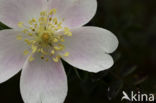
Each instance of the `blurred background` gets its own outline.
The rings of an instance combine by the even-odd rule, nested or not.
[[[95,16],[87,25],[98,26],[107,29],[111,31],[118,37],[120,44],[117,50],[112,55],[115,61],[115,63],[113,67],[107,70],[100,72],[96,74],[83,71],[76,69],[64,62],[64,64],[68,78],[69,89],[67,97],[65,103],[121,103],[122,91],[126,91],[129,95],[131,91],[136,91],[134,92],[140,91],[143,93],[152,93],[156,94],[156,0],[98,0],[98,7],[97,12]],[[20,73],[8,81],[0,85],[0,103],[23,103],[20,93],[19,88],[19,83]],[[0,24],[0,30],[7,28],[4,24]],[[125,101],[122,103],[131,103],[126,101]]]

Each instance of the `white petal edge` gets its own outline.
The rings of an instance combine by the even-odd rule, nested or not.
[[[20,71],[27,57],[23,55],[24,49],[27,47],[25,46],[23,41],[16,40],[16,37],[19,33],[19,31],[13,30],[3,30],[1,31],[0,32],[0,83],[2,83],[9,79],[13,76]]]
[[[65,72],[63,66],[61,62],[55,63],[51,60],[50,60],[47,62],[41,59],[40,56],[41,55],[35,54],[35,60],[31,62],[27,61],[23,68],[22,74],[21,75],[20,84],[21,94],[25,103],[63,103],[67,94],[67,80]]]
[[[113,64],[113,60],[111,56],[107,53],[111,53],[116,50],[118,45],[118,41],[115,35],[109,31],[108,30],[96,27],[80,27],[82,28],[78,28],[71,30],[73,34],[73,36],[71,37],[67,37],[64,43],[66,50],[64,50],[70,53],[69,57],[63,57],[64,60],[75,67],[77,67],[77,68],[91,72],[97,72],[110,68]]]
[[[57,12],[57,15],[59,19],[64,19],[63,24],[71,28],[81,27],[82,26],[89,22],[94,16],[96,12],[97,8],[97,1],[95,0],[50,0],[48,1],[49,7],[50,9],[55,8],[56,8]]]
[[[20,22],[28,23],[29,20],[33,18],[37,18],[40,14],[41,10],[42,10],[46,7],[43,6],[47,6],[44,4],[46,4],[45,0],[0,0],[0,21],[7,25],[8,26],[12,28],[17,28],[17,24]]]

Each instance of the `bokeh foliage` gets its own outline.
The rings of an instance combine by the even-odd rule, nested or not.
[[[131,91],[140,91],[144,93],[152,93],[156,94],[156,9],[155,4],[156,6],[156,0],[98,0],[98,8],[97,13],[93,19],[86,26],[96,26],[101,27],[107,29],[111,31],[118,37],[120,44],[118,49],[112,55],[115,61],[115,63],[113,67],[107,70],[100,72],[96,74],[83,71],[77,69],[64,62],[64,64],[68,78],[69,89],[67,98],[65,103],[121,103],[122,91],[125,90],[128,94]],[[8,81],[0,85],[0,98],[3,103],[13,103],[11,102],[19,103],[23,103],[20,95],[19,88],[19,83],[20,73]],[[1,30],[9,28],[1,23],[0,28]]]

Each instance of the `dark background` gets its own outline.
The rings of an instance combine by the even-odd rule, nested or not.
[[[140,91],[143,93],[152,93],[156,94],[156,0],[98,0],[98,8],[97,13],[95,16],[87,25],[102,27],[111,31],[118,37],[120,44],[117,50],[112,55],[115,61],[114,66],[108,70],[103,71],[96,74],[83,71],[77,69],[72,67],[64,62],[64,64],[68,78],[69,89],[67,98],[65,103],[121,103],[122,91],[126,91],[128,94],[132,91]],[[23,103],[20,94],[19,87],[19,83],[20,73],[15,76],[8,81],[0,85],[0,103]],[[8,28],[2,24],[0,24],[0,29]],[[130,102],[124,101],[126,103]]]

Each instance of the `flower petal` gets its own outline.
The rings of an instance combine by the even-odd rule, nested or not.
[[[110,68],[113,64],[113,60],[111,56],[106,53],[111,53],[116,49],[118,45],[118,41],[116,37],[112,33],[107,30],[101,28],[95,27],[83,27],[75,29],[72,30],[73,36],[70,38],[66,38],[64,45],[65,45],[66,49],[70,54],[69,57],[62,58],[70,64],[78,68],[88,71],[93,72],[97,72]]]
[[[21,93],[23,98],[25,102],[26,103],[63,103],[67,93],[67,80],[65,72],[63,66],[61,62],[57,63],[55,63],[51,60],[50,60],[47,62],[41,59],[38,54],[35,54],[34,59],[35,57],[35,60],[31,62],[28,61],[24,66],[21,76],[21,83],[20,81]]]
[[[25,46],[23,41],[16,40],[16,35],[20,33],[19,32],[14,30],[2,30],[4,31],[0,31],[0,83],[1,83],[7,80],[13,76],[20,71],[27,57],[23,55],[24,50]]]
[[[57,12],[59,18],[64,19],[64,25],[66,25],[71,28],[78,27],[79,27],[87,23],[92,19],[96,12],[97,6],[97,1],[95,0],[49,0],[49,7],[50,9],[55,8],[56,8]]]
[[[16,28],[18,23],[18,22],[22,22],[27,23],[28,21],[29,20],[33,18],[31,17],[36,17],[40,14],[41,10],[42,8],[43,10],[43,5],[45,1],[46,0],[0,0],[0,21],[13,28]]]

